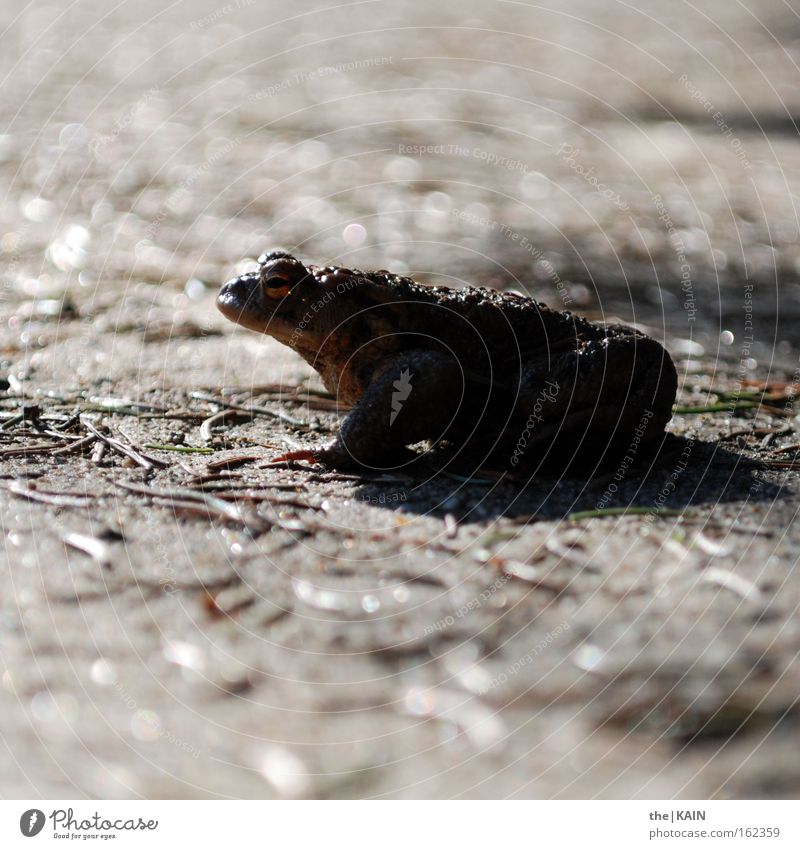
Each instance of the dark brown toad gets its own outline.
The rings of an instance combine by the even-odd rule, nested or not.
[[[296,350],[320,375],[327,389],[351,408],[337,436],[328,446],[285,454],[284,459],[311,459],[331,467],[391,467],[407,456],[406,447],[424,441],[468,449],[512,469],[567,468],[578,462],[599,466],[630,453],[643,452],[661,440],[675,400],[677,375],[670,357],[659,343],[629,326],[595,324],[568,311],[560,312],[520,295],[483,288],[430,287],[390,272],[307,265],[284,251],[272,251],[259,257],[259,270],[226,282],[217,299],[218,308],[232,321],[272,337]]]

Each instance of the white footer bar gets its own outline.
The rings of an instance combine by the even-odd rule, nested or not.
[[[546,847],[557,849],[608,847],[618,848],[651,846],[776,847],[800,847],[800,802],[745,801],[684,802],[634,801],[477,801],[373,801],[72,801],[0,801],[0,843],[1,847],[100,843],[118,846],[171,847],[219,845],[223,849],[238,847],[315,847],[319,849],[402,849],[446,846],[461,849],[504,849]]]

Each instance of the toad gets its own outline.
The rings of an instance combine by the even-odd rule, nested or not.
[[[331,468],[392,468],[408,459],[409,447],[418,443],[441,444],[517,470],[569,469],[577,463],[605,467],[631,452],[643,456],[663,439],[676,395],[677,374],[670,356],[657,341],[626,325],[594,323],[571,312],[554,310],[523,295],[486,288],[429,286],[386,270],[366,271],[342,267],[308,265],[285,251],[274,250],[260,256],[257,269],[224,283],[216,304],[229,320],[290,346],[318,372],[326,388],[349,408],[335,439],[326,445],[285,453],[279,460],[311,460]]]

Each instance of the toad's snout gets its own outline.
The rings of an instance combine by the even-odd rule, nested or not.
[[[247,274],[232,279],[223,284],[217,298],[216,304],[218,308],[228,319],[241,324],[249,324],[247,318],[263,310],[259,279],[257,274]]]

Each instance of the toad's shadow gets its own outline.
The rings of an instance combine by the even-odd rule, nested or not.
[[[525,478],[482,471],[471,472],[468,463],[441,464],[436,453],[430,453],[408,468],[408,476],[393,478],[391,482],[370,483],[359,486],[356,498],[376,506],[439,518],[451,516],[461,523],[489,521],[500,517],[557,520],[578,512],[614,508],[635,508],[637,512],[682,510],[691,507],[712,508],[715,504],[746,501],[755,502],[773,501],[781,494],[782,488],[765,480],[758,470],[765,468],[756,461],[714,443],[667,434],[656,453],[645,462],[595,473],[591,477],[575,472],[559,476],[551,472]]]

